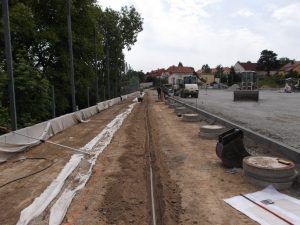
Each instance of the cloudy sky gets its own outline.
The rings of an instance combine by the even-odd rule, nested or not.
[[[139,35],[138,40],[130,52],[125,52],[126,60],[133,69],[146,72],[159,68],[166,68],[172,65],[176,65],[181,62],[186,66],[191,66],[198,70],[204,64],[208,64],[212,68],[218,65],[229,66],[233,65],[238,61],[249,61],[256,62],[260,56],[260,52],[265,49],[271,50],[278,54],[278,57],[287,57],[293,59],[300,60],[300,0],[294,0],[98,0],[99,5],[103,8],[109,7],[118,11],[124,5],[133,5],[144,19],[143,31]]]

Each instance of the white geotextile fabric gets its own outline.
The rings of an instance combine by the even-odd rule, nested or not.
[[[21,211],[21,214],[19,219],[17,223],[17,225],[25,225],[29,223],[32,219],[40,215],[47,207],[50,203],[60,192],[62,187],[63,187],[64,183],[67,178],[73,171],[78,165],[83,157],[83,154],[74,154],[57,177],[46,189],[42,194],[33,201],[33,203],[26,208]]]
[[[68,208],[77,192],[83,188],[89,179],[92,173],[92,169],[98,157],[103,151],[110,143],[112,139],[114,134],[121,126],[125,118],[129,115],[133,108],[136,103],[130,105],[128,109],[124,112],[117,116],[114,120],[109,123],[106,127],[95,139],[97,140],[97,144],[93,145],[96,146],[90,150],[95,154],[89,161],[90,165],[89,170],[84,173],[79,172],[76,176],[77,180],[79,181],[76,187],[74,189],[73,185],[69,185],[64,191],[52,207],[50,211],[49,225],[60,225],[63,220]]]
[[[27,148],[40,143],[39,139],[47,140],[52,136],[60,132],[69,127],[81,122],[87,122],[87,119],[94,115],[111,106],[121,101],[120,97],[101,102],[94,106],[72,113],[64,115],[32,126],[21,129],[16,131],[17,134],[13,133],[13,132],[0,136],[0,162],[5,161],[11,154],[25,150]],[[122,99],[127,99],[127,96],[122,96]],[[31,136],[33,138],[27,138]]]
[[[95,163],[97,158],[111,141],[114,134],[120,127],[127,116],[132,110],[134,106],[132,103],[126,111],[120,114],[113,120],[94,138],[81,149],[85,151],[89,151],[94,154],[92,158],[87,162],[90,164],[89,170],[84,173],[75,174],[73,179],[78,182],[78,185],[74,188],[67,186],[64,190],[62,194],[52,207],[50,213],[49,225],[50,223],[52,225],[61,223],[71,202],[77,191],[82,189],[85,185],[89,178],[92,172],[92,168]],[[50,184],[42,194],[33,201],[33,203],[26,208],[22,210],[21,215],[17,224],[18,225],[26,225],[34,218],[40,215],[47,207],[54,198],[60,193],[65,181],[68,177],[76,168],[80,162],[84,158],[82,154],[74,154],[55,180]]]
[[[276,190],[273,186],[269,186],[261,191],[245,195],[247,197],[271,211],[282,217],[293,224],[300,225],[300,200],[281,193]],[[282,220],[266,210],[263,209],[245,198],[241,196],[236,196],[231,198],[223,200],[228,204],[257,222],[263,225],[283,225],[288,224]],[[261,201],[269,199],[275,203],[267,205],[260,202]]]

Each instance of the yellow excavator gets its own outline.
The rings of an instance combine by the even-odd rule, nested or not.
[[[258,101],[259,99],[258,81],[257,77],[256,72],[252,71],[245,71],[241,73],[241,80],[240,87],[239,89],[234,91],[234,101]]]

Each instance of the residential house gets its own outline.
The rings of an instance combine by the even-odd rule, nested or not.
[[[178,66],[170,66],[166,71],[167,76],[168,74],[168,84],[173,84],[171,85],[180,84],[183,80],[183,78],[188,76],[195,75],[195,71],[193,67],[185,67],[180,62]]]
[[[209,85],[214,82],[215,78],[215,74],[211,73],[213,72],[208,73],[201,69],[200,69],[196,72],[198,76],[202,82],[205,81],[205,83]]]
[[[298,72],[296,73],[300,74],[300,61],[293,61],[295,62],[291,62],[280,68],[278,72],[280,73],[278,74],[282,74],[286,75],[290,73],[291,72]]]
[[[161,69],[153,70],[150,72],[146,73],[146,76],[149,77],[164,78],[168,75],[166,75],[166,70],[163,68],[159,68]]]
[[[259,70],[257,70],[257,63],[253,63],[249,61],[247,62],[239,62],[239,61],[234,65],[234,69],[237,74],[238,74],[245,71],[255,71],[259,78],[260,77],[265,77],[267,75],[267,71]],[[270,71],[270,75],[273,75],[277,73],[277,70],[273,70],[275,71]]]
[[[239,62],[239,61],[234,65],[234,69],[236,73],[241,73],[247,71],[257,71],[257,63],[251,63],[250,61],[246,62]]]

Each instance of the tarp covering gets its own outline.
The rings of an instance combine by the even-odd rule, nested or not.
[[[41,139],[46,140],[58,133],[78,123],[87,122],[87,119],[94,115],[111,106],[121,101],[121,97],[120,97],[98,103],[97,105],[72,113],[61,116],[32,126],[28,127],[0,136],[0,162],[6,161],[6,159],[14,153],[22,151],[29,147],[39,144]],[[122,99],[127,99],[127,96],[122,96]]]
[[[271,213],[272,212],[288,221],[292,224],[300,225],[300,200],[294,198],[279,192],[272,186],[269,186],[261,191],[245,195],[245,196],[253,201],[258,204],[262,205],[265,209],[258,206],[242,196],[238,196],[223,200],[236,209],[248,216],[252,219],[259,223],[263,225],[283,225],[288,223],[276,216]],[[267,204],[263,203],[265,201],[266,201],[272,204]],[[271,212],[268,212],[266,209],[270,210]]]

